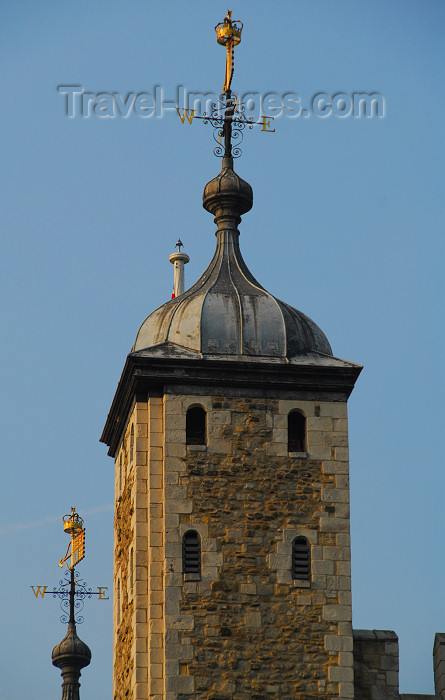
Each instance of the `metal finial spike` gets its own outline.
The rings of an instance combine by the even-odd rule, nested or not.
[[[180,238],[178,238],[178,240],[175,245],[176,245],[177,248],[178,246],[179,253],[182,246],[183,248],[183,244]]]

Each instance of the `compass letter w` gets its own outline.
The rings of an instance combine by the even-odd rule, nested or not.
[[[43,598],[45,594],[47,587],[47,586],[41,587],[43,586],[37,586],[37,590],[35,590],[34,586],[31,586],[33,592],[36,598],[40,597],[39,596],[39,595]],[[43,587],[43,591],[42,589]]]
[[[190,110],[190,115],[188,109],[184,109],[182,116],[178,107],[176,107],[176,110],[180,119],[182,124],[184,124],[186,117],[188,122],[191,126],[195,113],[195,110]]]

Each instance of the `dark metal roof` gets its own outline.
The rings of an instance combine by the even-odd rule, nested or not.
[[[251,208],[253,200],[252,188],[234,172],[229,159],[224,159],[222,172],[205,186],[202,205],[214,215],[218,226],[216,251],[207,269],[194,285],[182,295],[169,301],[149,315],[140,328],[132,350],[138,351],[168,342],[199,353],[203,356],[209,355],[290,358],[314,352],[332,356],[332,350],[326,337],[317,325],[303,313],[274,297],[253,277],[243,259],[239,246],[239,232],[237,227],[242,215]]]

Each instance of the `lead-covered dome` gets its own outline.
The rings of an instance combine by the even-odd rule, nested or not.
[[[303,313],[276,298],[261,286],[247,268],[240,251],[238,225],[243,214],[251,209],[253,202],[252,187],[234,172],[232,160],[224,157],[221,173],[205,186],[202,206],[214,215],[217,226],[217,248],[209,266],[195,284],[180,296],[167,302],[148,316],[139,329],[132,351],[137,352],[166,343],[198,353],[203,356],[241,356],[290,359],[297,356],[318,353],[332,357],[332,350],[326,337],[317,325]]]
[[[63,668],[72,665],[82,668],[90,663],[91,657],[91,651],[87,645],[78,637],[75,624],[70,621],[67,632],[63,640],[54,647],[52,653],[52,661],[54,665]]]

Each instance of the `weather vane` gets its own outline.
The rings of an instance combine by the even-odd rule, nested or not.
[[[78,577],[75,567],[85,556],[85,530],[83,526],[83,520],[72,507],[71,512],[63,517],[63,529],[71,537],[65,556],[60,559],[59,566],[66,564],[65,578],[59,581],[59,587],[52,590],[47,590],[48,586],[30,586],[36,598],[42,598],[46,595],[51,595],[55,598],[59,598],[62,611],[61,622],[68,623],[68,630],[64,639],[54,647],[52,654],[52,663],[61,669],[63,680],[63,692],[62,699],[79,700],[79,680],[81,668],[88,665],[91,659],[91,652],[86,644],[78,638],[75,624],[83,622],[83,617],[77,613],[83,610],[85,598],[97,595],[99,600],[109,600],[106,594],[108,587],[98,587],[97,592],[87,587],[86,583]]]
[[[182,115],[178,106],[175,108],[183,125],[186,119],[191,126],[194,118],[202,119],[206,125],[210,123],[214,128],[214,138],[218,145],[214,149],[214,155],[230,159],[240,156],[242,152],[239,145],[243,139],[243,131],[247,125],[250,129],[255,125],[262,125],[262,131],[272,133],[276,130],[270,128],[272,117],[261,116],[259,121],[251,120],[246,114],[246,108],[244,104],[239,104],[236,96],[232,96],[231,85],[234,69],[234,49],[241,41],[243,23],[238,20],[232,20],[232,11],[228,10],[227,15],[224,20],[215,26],[218,44],[226,46],[226,65],[223,92],[217,103],[212,103],[211,114],[205,113],[201,116],[195,115],[195,110],[184,108]],[[224,146],[221,145],[224,139]]]

